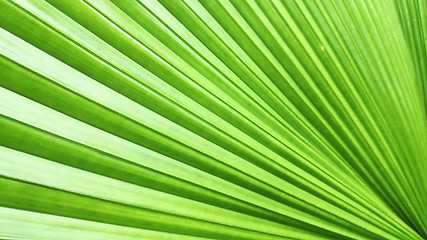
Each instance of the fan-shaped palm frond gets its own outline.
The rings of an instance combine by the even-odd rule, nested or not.
[[[13,239],[343,239],[427,239],[427,126],[426,122],[427,62],[427,2],[423,0],[345,1],[335,0],[72,0],[0,0],[0,238]]]

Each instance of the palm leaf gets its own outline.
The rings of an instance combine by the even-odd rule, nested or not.
[[[0,237],[7,239],[423,239],[427,238],[427,127],[426,123],[427,45],[427,3],[421,0],[353,1],[205,0],[78,0],[66,1],[0,0]]]

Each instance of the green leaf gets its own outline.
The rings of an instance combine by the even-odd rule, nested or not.
[[[66,1],[0,0],[0,239],[400,239],[427,239],[427,90],[427,3],[421,0],[357,1],[239,0],[78,0]]]

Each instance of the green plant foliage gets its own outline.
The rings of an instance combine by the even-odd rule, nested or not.
[[[422,0],[59,0],[0,0],[0,239],[189,239],[309,239],[427,239],[427,119],[426,115],[427,71],[427,1]]]

